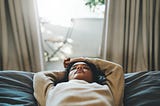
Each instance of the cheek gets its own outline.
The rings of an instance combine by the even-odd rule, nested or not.
[[[85,68],[84,72],[88,74],[92,74],[92,71],[90,70],[86,70]]]
[[[90,71],[86,71],[86,77],[88,77],[92,78],[93,76],[92,72]]]
[[[87,74],[88,76],[92,77],[93,76],[92,72],[88,71]]]

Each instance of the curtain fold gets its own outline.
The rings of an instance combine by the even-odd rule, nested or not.
[[[121,64],[124,68],[126,72],[146,71],[147,70],[159,70],[160,68],[160,58],[159,54],[160,50],[159,43],[160,37],[160,1],[158,0],[109,0],[106,2],[107,8],[105,18],[105,23],[108,23],[105,26],[104,32],[105,40],[103,40],[101,54],[102,52],[102,58],[105,59]]]
[[[44,69],[43,64],[42,48],[41,43],[40,30],[39,26],[37,10],[36,5],[36,1],[34,0],[1,0],[0,3],[0,37],[1,35],[0,44],[0,49],[1,47],[0,56],[0,70],[15,70],[28,71],[35,72],[40,71]]]

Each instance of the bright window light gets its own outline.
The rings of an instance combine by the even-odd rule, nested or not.
[[[39,16],[47,20],[53,24],[56,25],[67,26],[71,26],[71,19],[74,18],[89,18],[93,17],[98,18],[103,18],[104,14],[103,15],[104,10],[104,6],[99,7],[99,11],[97,8],[97,11],[93,12],[89,7],[85,5],[85,0],[37,0],[38,2],[38,4]]]
[[[88,6],[85,5],[86,1],[84,0],[37,0],[38,5],[38,9],[40,20],[42,36],[44,41],[43,43],[44,47],[44,54],[46,58],[45,60],[48,61],[55,61],[64,59],[65,57],[88,56],[95,57],[99,56],[99,49],[101,41],[103,25],[104,10],[105,6],[102,5],[97,7],[94,11]],[[87,43],[91,41],[95,44]]]

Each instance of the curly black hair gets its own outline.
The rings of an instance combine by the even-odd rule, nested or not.
[[[68,81],[68,76],[71,68],[75,63],[80,62],[84,62],[85,63],[90,67],[93,74],[93,82],[95,82],[99,84],[103,85],[106,80],[105,76],[103,72],[97,69],[97,68],[94,64],[87,61],[77,61],[75,62],[71,62],[66,69],[65,80],[66,81]]]

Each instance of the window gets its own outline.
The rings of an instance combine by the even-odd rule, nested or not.
[[[103,27],[104,8],[104,4],[96,8],[92,8],[92,9],[85,5],[86,1],[87,0],[37,0],[40,20],[41,26],[41,33],[42,33],[44,49],[45,61],[49,63],[54,62],[60,61],[67,57],[87,56],[88,57],[99,57],[100,55],[100,48],[102,35]]]

